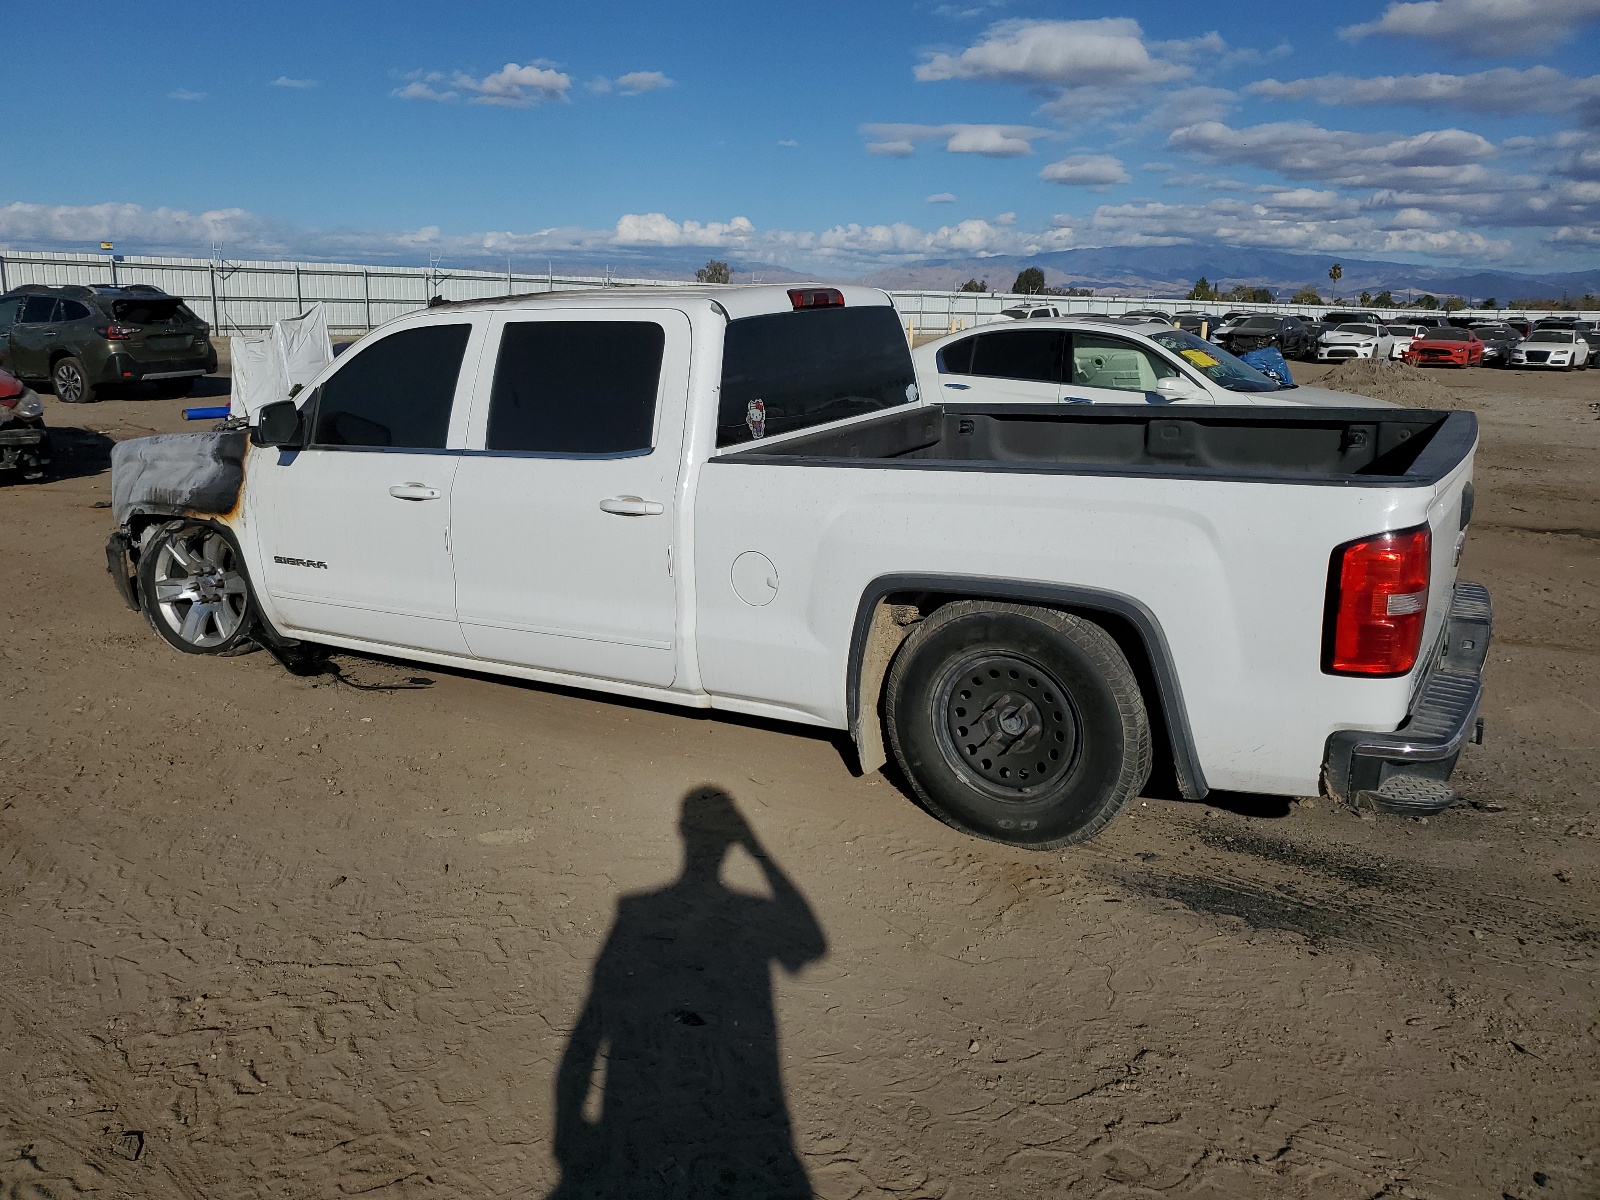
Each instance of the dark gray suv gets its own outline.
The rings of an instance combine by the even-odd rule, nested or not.
[[[197,377],[217,371],[217,355],[209,337],[209,327],[180,299],[151,286],[106,287],[26,285],[0,296],[0,367],[69,403],[94,401],[104,388],[150,382],[162,397],[187,396]]]

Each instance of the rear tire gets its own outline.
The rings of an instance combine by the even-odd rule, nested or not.
[[[89,381],[88,373],[80,359],[68,355],[60,359],[51,368],[51,386],[56,397],[64,403],[88,403],[96,400],[96,389]]]
[[[256,603],[233,538],[215,527],[198,522],[180,520],[163,524],[144,540],[138,568],[139,595],[142,609],[155,630],[174,648],[189,654],[226,654],[249,639],[257,620]]]
[[[1121,650],[1104,629],[1083,618],[1046,609],[999,602],[964,601],[946,605],[920,624],[897,655],[889,677],[885,703],[887,734],[896,759],[919,798],[934,816],[967,833],[1021,848],[1043,850],[1083,842],[1097,835],[1138,793],[1151,772],[1150,728],[1140,688]]]

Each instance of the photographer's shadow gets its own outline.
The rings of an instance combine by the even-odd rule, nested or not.
[[[685,862],[680,878],[658,891],[624,897],[592,976],[590,991],[557,1072],[554,1149],[563,1177],[550,1199],[757,1197],[765,1200],[811,1197],[812,1191],[796,1151],[782,1084],[771,972],[774,960],[792,973],[825,955],[826,938],[805,898],[765,851],[728,795],[709,787],[685,795],[680,823]],[[772,898],[731,891],[719,878],[724,858],[735,845],[745,847],[762,869]]]

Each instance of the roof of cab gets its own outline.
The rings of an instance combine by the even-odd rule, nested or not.
[[[794,311],[790,290],[829,287],[841,293],[846,307],[893,306],[887,294],[879,289],[852,285],[785,284],[779,285],[707,285],[685,284],[681,286],[617,286],[582,290],[550,291],[436,303],[426,310],[431,313],[485,309],[595,308],[600,309],[677,307],[688,301],[720,306],[729,319]]]

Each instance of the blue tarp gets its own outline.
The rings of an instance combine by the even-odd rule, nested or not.
[[[1295,386],[1288,365],[1281,352],[1275,347],[1268,346],[1239,355],[1241,361],[1272,378],[1284,387]]]

